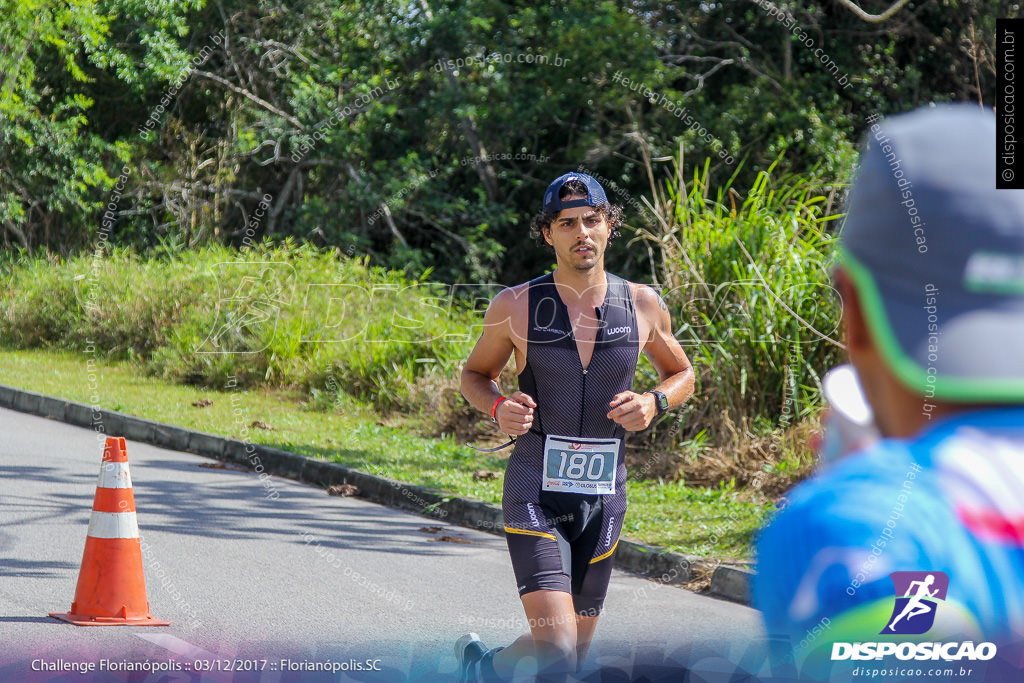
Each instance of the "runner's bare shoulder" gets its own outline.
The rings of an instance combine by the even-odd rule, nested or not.
[[[667,310],[667,306],[659,293],[652,287],[648,285],[639,283],[629,282],[630,289],[633,297],[635,307],[639,310]]]
[[[631,282],[629,283],[640,328],[640,339],[649,339],[652,331],[658,328],[660,323],[664,323],[668,314],[668,307],[661,295],[651,286]]]
[[[500,325],[518,346],[517,339],[525,342],[528,322],[528,298],[529,282],[518,285],[501,290],[494,298],[488,308],[485,318],[486,325]]]

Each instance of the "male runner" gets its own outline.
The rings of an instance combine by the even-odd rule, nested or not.
[[[538,671],[556,664],[572,671],[584,660],[603,606],[626,505],[624,447],[625,432],[646,429],[657,416],[682,404],[693,392],[694,374],[686,355],[674,337],[666,304],[652,288],[626,281],[604,270],[604,251],[621,224],[621,208],[610,204],[601,185],[589,175],[571,172],[556,179],[546,190],[541,213],[532,220],[531,235],[554,248],[557,267],[553,272],[498,293],[484,316],[484,331],[461,372],[462,393],[470,403],[493,418],[504,433],[517,438],[506,470],[502,504],[507,542],[520,595],[532,631],[507,647],[486,651],[473,633],[461,639],[456,649],[464,681],[479,676],[508,680],[531,658]],[[631,391],[639,352],[646,353],[659,374],[660,384],[644,394]],[[514,353],[520,389],[507,398],[501,395],[495,380]]]

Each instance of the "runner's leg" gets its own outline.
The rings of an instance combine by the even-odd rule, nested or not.
[[[577,670],[582,668],[597,626],[598,619],[602,611],[614,563],[614,552],[616,548],[626,507],[625,495],[621,492],[613,496],[599,498],[591,511],[594,516],[585,520],[585,529],[572,543],[572,588],[577,627]]]
[[[550,668],[564,666],[569,672],[576,669],[577,636],[577,624],[571,595],[566,592],[551,590],[538,590],[521,596],[531,630],[530,634],[522,636],[512,644],[494,655],[493,662],[494,668],[499,677],[508,680],[514,675],[535,675],[539,672]]]
[[[599,617],[597,616],[584,616],[577,613],[576,618],[577,646],[576,644],[576,651],[577,671],[582,666],[594,635]]]

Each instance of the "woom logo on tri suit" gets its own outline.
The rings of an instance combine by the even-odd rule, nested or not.
[[[531,522],[534,527],[539,527],[539,521],[537,516],[534,510],[532,503],[527,503],[528,512]]]
[[[884,628],[880,631],[880,635],[921,635],[932,629],[939,604],[945,600],[950,578],[942,571],[897,571],[889,575],[894,585],[895,602],[890,616]],[[952,642],[834,642],[831,655],[831,660],[879,660],[886,656],[895,655],[898,660],[942,660],[946,661],[967,660],[972,661],[993,659],[997,651],[996,644],[989,642],[983,642],[976,645],[973,641]]]

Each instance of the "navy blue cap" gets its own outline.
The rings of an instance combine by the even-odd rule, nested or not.
[[[600,184],[592,177],[586,174],[575,172],[570,172],[559,177],[550,184],[545,193],[542,210],[546,213],[558,213],[563,209],[585,206],[599,207],[608,204],[606,193]],[[564,184],[574,180],[582,181],[588,190],[586,199],[568,200],[564,201],[559,198],[559,192]]]

